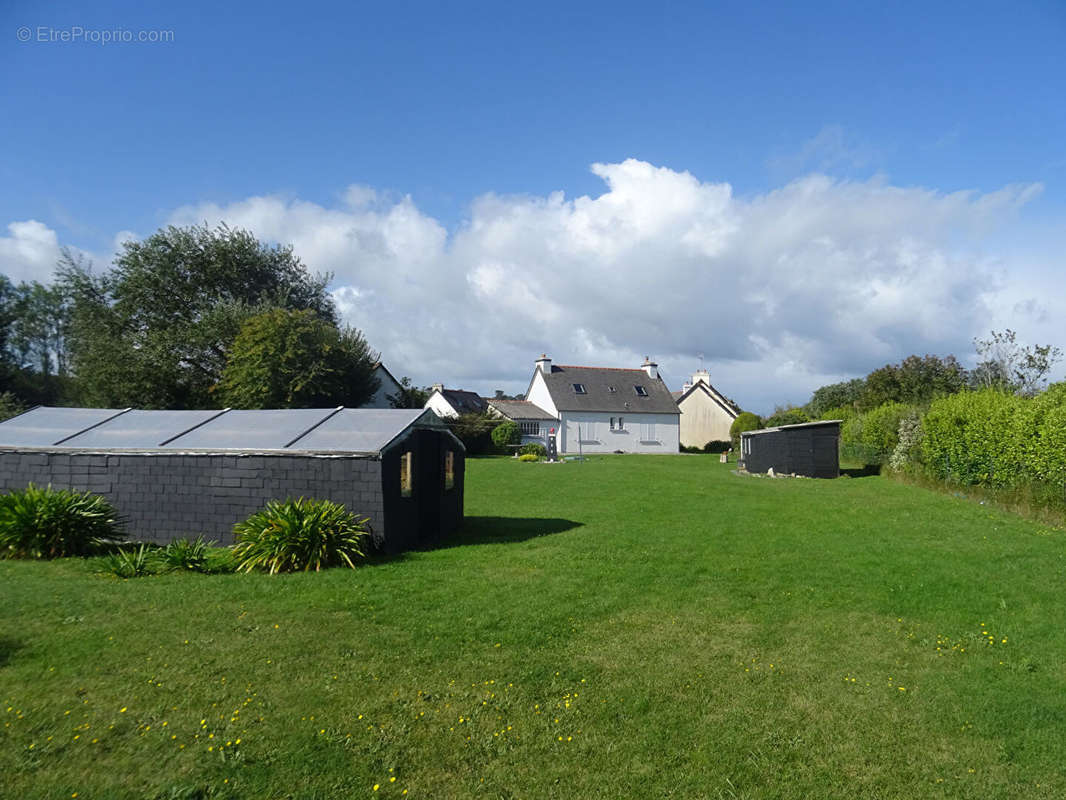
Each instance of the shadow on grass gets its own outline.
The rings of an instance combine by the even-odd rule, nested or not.
[[[841,467],[840,472],[841,477],[846,476],[853,478],[859,478],[877,476],[881,474],[881,465],[863,465],[865,466],[847,467]]]
[[[4,667],[9,663],[13,655],[23,646],[20,641],[4,636],[0,636],[0,667]]]
[[[488,516],[466,516],[461,529],[439,545],[440,549],[475,544],[520,542],[535,538],[564,532],[583,525],[583,523],[557,518],[492,517]]]

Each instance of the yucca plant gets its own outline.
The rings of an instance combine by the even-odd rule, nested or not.
[[[352,568],[364,557],[371,530],[367,518],[361,519],[336,502],[301,498],[282,501],[272,501],[261,511],[234,526],[236,541],[233,551],[236,569],[243,572],[264,571],[271,573],[318,570],[333,566],[346,566]]]
[[[94,554],[105,544],[119,541],[125,537],[119,516],[108,500],[100,495],[63,489],[43,488],[30,484],[27,488],[0,496],[0,557],[47,559],[70,556],[82,556]]]
[[[208,557],[209,545],[200,534],[194,541],[186,538],[172,541],[161,550],[158,555],[162,564],[171,569],[178,570],[182,569],[200,572],[208,572]]]
[[[156,551],[142,543],[137,550],[120,550],[108,556],[106,563],[109,571],[121,578],[132,578],[155,574],[158,557]]]

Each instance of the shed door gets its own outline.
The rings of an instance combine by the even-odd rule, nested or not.
[[[432,430],[417,431],[417,447],[419,462],[417,481],[420,488],[418,507],[418,538],[420,543],[426,544],[438,541],[441,534],[441,506],[443,491],[443,456],[440,445],[440,436]]]

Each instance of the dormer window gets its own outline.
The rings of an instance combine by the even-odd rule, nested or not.
[[[581,395],[587,394],[587,392],[584,384],[580,383],[573,383],[572,386],[575,393]]]
[[[613,386],[608,386],[607,389],[609,393],[615,393],[617,389]]]
[[[644,386],[640,385],[635,385],[634,387],[635,393],[639,396],[647,398],[648,394]]]

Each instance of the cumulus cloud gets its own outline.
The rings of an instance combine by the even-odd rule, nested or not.
[[[407,197],[389,197],[367,186],[350,185],[330,207],[283,196],[256,196],[228,205],[203,204],[176,209],[168,221],[176,225],[224,222],[249,229],[262,239],[291,244],[310,270],[333,272],[333,294],[347,321],[363,330],[395,374],[477,390],[524,391],[535,356],[547,351],[557,362],[636,367],[645,354],[655,357],[674,388],[705,358],[717,385],[746,406],[765,411],[777,402],[805,400],[813,388],[915,353],[968,354],[973,336],[987,333],[994,319],[1023,331],[1017,316],[1045,317],[1063,303],[1023,283],[988,243],[988,233],[1008,221],[1041,190],[1039,184],[1008,186],[996,191],[944,193],[925,188],[894,186],[882,177],[854,182],[810,174],[761,195],[737,196],[730,185],[632,159],[591,167],[606,185],[597,197],[484,195],[473,202],[466,221],[452,234]],[[59,249],[55,233],[37,221],[10,224],[10,237],[0,239],[0,263],[10,276],[43,277],[50,271]]]
[[[736,399],[765,409],[776,400],[801,400],[816,386],[915,353],[967,353],[973,336],[986,331],[1005,277],[988,255],[970,245],[1038,194],[1040,185],[1009,186],[988,194],[893,186],[881,177],[857,183],[811,174],[760,196],[737,197],[728,183],[704,182],[687,173],[632,160],[591,166],[606,188],[596,197],[486,195],[475,200],[465,223],[451,236],[408,197],[386,201],[370,187],[351,186],[335,208],[277,196],[254,197],[228,206],[202,205],[178,209],[172,223],[223,222],[251,229],[262,238],[291,244],[310,268],[334,272],[335,298],[351,323],[363,329],[396,370],[424,382],[440,380],[485,391],[495,386],[523,390],[535,355],[546,350],[560,363],[637,364],[644,355],[654,355],[678,385],[703,353]]]
[[[43,223],[36,220],[15,221],[6,226],[10,236],[0,236],[0,272],[7,276],[14,284],[23,281],[48,281],[53,273],[61,250],[56,232]]]

